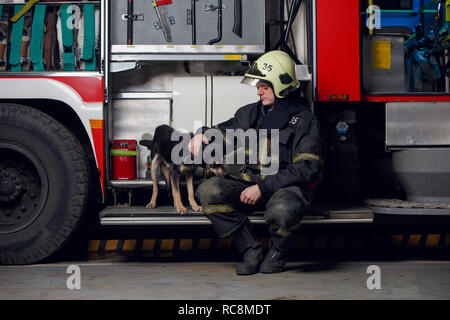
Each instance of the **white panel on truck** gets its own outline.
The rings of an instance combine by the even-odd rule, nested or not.
[[[213,77],[213,87],[212,85],[213,96],[211,109],[212,113],[212,125],[225,121],[234,116],[235,112],[241,107],[250,103],[258,102],[257,88],[246,85],[240,83],[242,76],[230,76],[226,77]]]
[[[212,76],[193,77],[177,77],[173,79],[173,127],[177,129],[183,129],[187,131],[194,132],[200,127],[205,125],[210,126],[225,121],[234,116],[235,112],[242,106],[251,103],[257,102],[258,98],[255,87],[251,87],[240,83],[242,76]]]
[[[186,131],[194,132],[197,128],[206,125],[210,125],[206,122],[207,112],[207,107],[209,104],[209,97],[206,86],[207,76],[201,76],[199,77],[177,77],[173,78],[173,103],[172,126],[176,129]]]

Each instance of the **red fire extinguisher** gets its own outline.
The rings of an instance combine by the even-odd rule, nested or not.
[[[137,148],[137,144],[136,140],[114,140],[113,145],[111,150],[112,164],[112,179],[136,179],[136,170]]]

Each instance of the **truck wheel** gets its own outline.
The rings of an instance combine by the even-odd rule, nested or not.
[[[0,264],[26,264],[38,262],[50,256],[63,246],[78,226],[87,202],[88,190],[88,164],[86,156],[78,140],[65,127],[49,116],[33,108],[12,104],[0,104]]]

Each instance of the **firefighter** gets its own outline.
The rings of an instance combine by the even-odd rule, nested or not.
[[[200,184],[196,191],[196,196],[200,201],[204,212],[211,222],[219,237],[230,237],[237,248],[243,255],[243,262],[237,265],[236,271],[238,275],[247,275],[259,272],[266,273],[275,273],[284,271],[288,252],[295,244],[294,230],[298,228],[305,211],[310,206],[314,189],[320,179],[323,162],[321,141],[318,121],[300,97],[300,83],[296,80],[294,64],[288,55],[281,51],[271,51],[260,57],[249,69],[241,82],[245,84],[256,86],[259,102],[241,107],[231,119],[215,126],[224,135],[227,129],[256,129],[279,130],[279,170],[271,175],[261,176],[260,166],[246,164],[241,167],[238,174],[233,174],[229,177],[214,176]],[[268,253],[264,256],[262,246],[246,214],[247,212],[263,210],[265,219],[270,225],[271,240]],[[189,149],[194,156],[199,152],[202,143],[209,144],[204,127],[190,140]]]

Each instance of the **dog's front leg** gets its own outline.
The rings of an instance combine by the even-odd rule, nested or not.
[[[174,206],[179,214],[186,214],[187,210],[183,205],[181,199],[181,197],[179,185],[179,174],[173,170],[170,173],[172,192],[172,193],[174,200]]]
[[[157,154],[153,160],[152,158],[151,167],[151,175],[153,184],[153,188],[152,195],[150,202],[147,204],[146,208],[155,208],[156,206],[156,201],[158,193],[158,182],[157,177],[158,163],[159,163],[158,159],[158,155]]]
[[[170,168],[166,165],[161,165],[161,170],[165,178],[166,183],[166,187],[168,191],[169,196],[171,196],[171,191],[170,174]]]
[[[187,186],[188,192],[188,196],[190,205],[194,211],[202,211],[202,207],[197,204],[195,200],[194,194],[193,179],[193,175],[191,171],[186,171],[188,172],[185,172]]]

